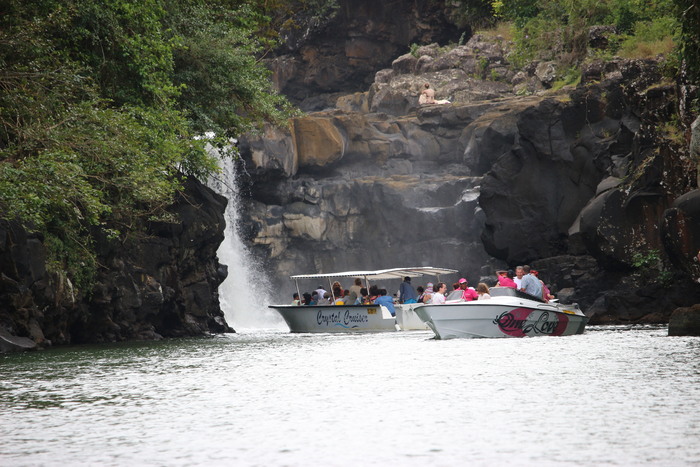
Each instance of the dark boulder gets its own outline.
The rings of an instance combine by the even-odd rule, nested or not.
[[[668,331],[668,336],[700,336],[700,304],[696,304],[690,307],[677,308],[670,317]]]

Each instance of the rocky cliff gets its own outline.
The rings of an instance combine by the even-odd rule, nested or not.
[[[219,306],[217,288],[226,276],[226,269],[216,260],[216,251],[223,238],[225,200],[192,178],[186,182],[186,188],[170,209],[179,223],[153,222],[146,226],[140,236],[122,242],[104,239],[98,246],[98,261],[100,265],[93,289],[79,295],[63,274],[47,271],[45,250],[42,239],[11,222],[1,222],[0,227],[0,351],[58,344],[119,341],[184,336],[196,336],[231,331]]]
[[[262,137],[242,141],[250,197],[247,239],[277,281],[286,285],[285,275],[303,272],[427,265],[458,268],[472,283],[489,278],[497,267],[531,263],[563,300],[578,301],[597,322],[666,322],[674,308],[700,301],[699,271],[693,259],[700,248],[698,225],[697,154],[690,153],[683,137],[674,137],[667,123],[674,113],[680,97],[677,84],[663,77],[657,60],[590,61],[579,84],[555,91],[552,87],[558,76],[554,63],[533,63],[518,71],[508,63],[506,42],[501,38],[476,35],[466,45],[444,48],[436,44],[396,58],[390,68],[379,70],[368,90],[339,96],[334,109],[315,112],[294,120],[289,131],[270,130]],[[424,82],[432,83],[438,98],[448,98],[452,104],[419,106],[417,96]]]
[[[454,8],[442,0],[426,0],[382,2],[367,0],[337,0],[338,7],[333,13],[321,17],[299,11],[281,32],[285,41],[275,58],[269,61],[277,88],[304,110],[319,110],[334,106],[337,96],[364,90],[372,83],[375,71],[386,67],[411,44],[435,43],[444,44],[458,39],[461,34],[470,35],[469,27],[459,29],[450,18]]]

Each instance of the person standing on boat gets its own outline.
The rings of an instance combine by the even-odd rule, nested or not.
[[[393,303],[393,299],[387,295],[386,289],[382,289],[379,291],[379,295],[374,301],[375,304],[382,305],[386,307],[390,312],[392,316],[395,316],[395,308]]]
[[[435,287],[436,291],[432,295],[431,304],[437,304],[435,305],[445,304],[446,300],[445,294],[447,290],[447,286],[444,282],[439,282]]]
[[[417,297],[416,293],[411,284],[411,278],[408,276],[406,276],[400,286],[399,293],[399,302],[408,304],[409,303],[417,303]]]
[[[460,278],[458,282],[462,291],[462,299],[466,301],[472,301],[478,299],[478,295],[476,291],[472,288],[468,287],[468,282],[466,278]]]
[[[350,287],[349,292],[349,296],[348,300],[346,300],[345,304],[355,304],[356,300],[361,297],[362,282],[360,278],[354,278],[354,285]]]
[[[542,287],[539,280],[536,276],[530,273],[530,269],[529,265],[522,266],[524,274],[521,281],[521,286],[520,290],[541,299],[542,297]]]
[[[318,295],[319,299],[320,299],[324,298],[327,291],[324,289],[322,285],[319,285],[318,289],[317,289],[313,292],[316,292]]]

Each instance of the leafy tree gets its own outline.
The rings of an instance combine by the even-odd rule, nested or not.
[[[217,168],[205,149],[204,142],[193,137],[211,129],[231,136],[267,121],[281,121],[290,109],[286,101],[272,91],[267,71],[256,56],[262,48],[254,33],[268,20],[256,15],[241,2],[166,2],[162,0],[105,0],[96,4],[89,0],[0,0],[0,93],[0,216],[21,221],[29,228],[43,233],[51,256],[48,263],[57,271],[66,272],[79,287],[87,288],[97,263],[92,245],[96,236],[123,237],[136,234],[143,220],[166,217],[166,210],[180,186],[181,174],[204,176]],[[188,28],[189,14],[198,23]]]

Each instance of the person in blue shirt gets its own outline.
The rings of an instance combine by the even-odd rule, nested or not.
[[[522,278],[520,290],[541,299],[542,297],[542,287],[540,282],[534,275],[530,274],[530,267],[527,265],[523,266],[524,274]]]
[[[395,310],[392,297],[387,296],[387,292],[385,288],[380,290],[380,295],[375,299],[374,304],[385,305],[390,312],[392,316],[395,316]]]
[[[416,293],[411,284],[411,278],[408,276],[406,276],[400,286],[399,297],[399,303],[406,303],[404,304],[413,303],[417,303],[417,297]]]

